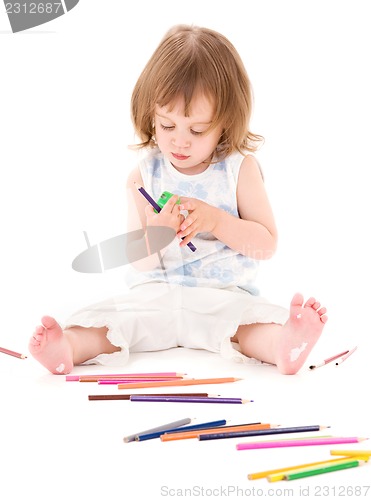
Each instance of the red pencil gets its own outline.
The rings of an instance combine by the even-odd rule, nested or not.
[[[0,347],[0,352],[8,355],[16,357],[22,359],[26,359],[27,357],[26,355],[10,350],[3,348]]]

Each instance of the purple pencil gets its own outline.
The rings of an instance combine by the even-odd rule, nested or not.
[[[132,395],[130,398],[131,401],[136,402],[174,402],[197,403],[211,403],[234,404],[243,404],[247,402],[251,402],[251,400],[244,400],[240,398],[207,397],[171,396]]]

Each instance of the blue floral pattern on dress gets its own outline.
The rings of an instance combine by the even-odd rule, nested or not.
[[[165,270],[160,267],[149,272],[141,273],[130,267],[127,273],[127,283],[129,287],[148,282],[161,282],[166,281],[176,284],[193,287],[199,286],[223,288],[239,287],[255,295],[259,293],[254,284],[258,266],[258,262],[234,251],[218,240],[210,233],[198,233],[192,240],[197,249],[194,253],[188,247],[180,248],[177,239],[169,247],[163,255],[163,263]],[[237,182],[240,166],[244,158],[242,154],[236,153],[224,160],[210,165],[203,173],[194,175],[186,175],[176,170],[171,164],[158,150],[154,150],[138,164],[143,181],[143,187],[157,200],[164,190],[181,196],[199,199],[232,215],[238,217],[237,196]]]

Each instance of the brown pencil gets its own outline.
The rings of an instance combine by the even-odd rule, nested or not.
[[[210,395],[207,393],[175,393],[159,394],[121,394],[99,395],[88,395],[88,399],[92,401],[103,400],[130,400],[130,396],[141,395],[171,396],[198,397],[207,397]]]
[[[8,355],[22,359],[26,359],[27,357],[26,355],[10,350],[3,348],[0,347],[0,352]]]

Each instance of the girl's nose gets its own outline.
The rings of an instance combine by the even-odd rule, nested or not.
[[[173,135],[172,140],[172,144],[177,147],[180,148],[184,148],[189,147],[190,143],[189,138],[187,138],[186,134],[181,133],[177,132],[177,133]]]

